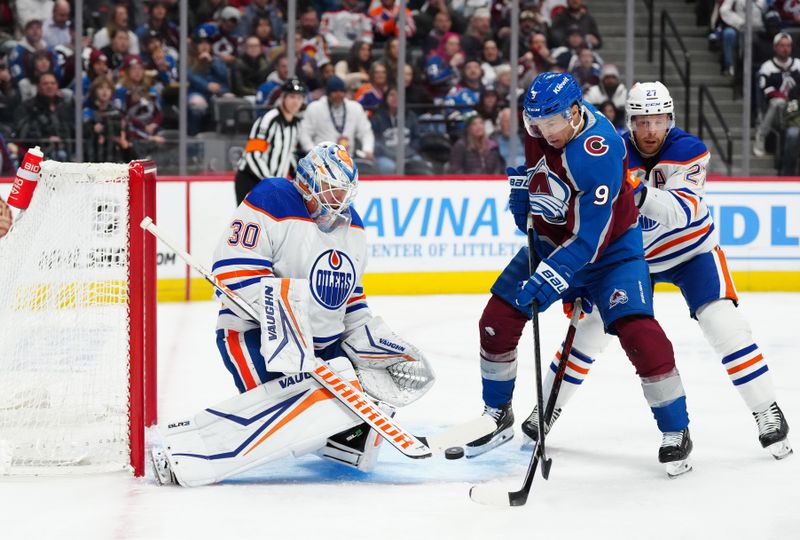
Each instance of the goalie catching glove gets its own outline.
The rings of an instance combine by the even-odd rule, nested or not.
[[[417,348],[403,340],[392,331],[380,317],[374,317],[366,324],[357,329],[343,341],[342,348],[355,367],[365,392],[376,400],[387,403],[395,407],[405,406],[415,401],[427,392],[434,382],[435,376],[429,363]]]

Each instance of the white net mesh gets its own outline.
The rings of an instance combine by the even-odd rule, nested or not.
[[[128,166],[111,164],[68,164],[49,161],[42,164],[42,174],[29,209],[18,218],[12,231],[0,241],[0,474],[13,474],[119,470],[129,466],[128,428],[129,332],[127,273],[128,259]]]

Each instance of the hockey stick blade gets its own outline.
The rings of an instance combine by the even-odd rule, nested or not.
[[[495,506],[522,506],[526,504],[532,486],[532,482],[539,462],[539,452],[538,443],[534,442],[532,457],[527,470],[525,480],[523,486],[517,491],[508,491],[495,484],[483,484],[473,486],[470,490],[470,498],[475,502],[486,505]]]
[[[447,448],[455,446],[463,446],[468,443],[492,433],[497,427],[495,422],[489,416],[481,416],[477,418],[463,423],[452,426],[441,431],[427,436],[418,436],[419,439],[427,444],[433,452],[444,452]]]
[[[341,378],[329,365],[312,356],[309,362],[313,369],[309,374],[336,399],[370,426],[386,441],[406,456],[412,458],[428,458],[432,456],[430,448],[402,427],[372,403],[366,395],[360,390]],[[222,283],[191,255],[165,236],[149,217],[145,217],[140,224],[141,228],[152,234],[171,249],[193,269],[198,272],[217,290],[223,294],[222,300],[229,302],[244,312],[254,321],[259,321],[258,313],[255,308]]]

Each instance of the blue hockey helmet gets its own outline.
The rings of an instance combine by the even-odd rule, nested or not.
[[[570,74],[547,72],[538,75],[529,87],[525,96],[523,106],[523,118],[526,129],[531,136],[540,137],[541,133],[535,125],[535,120],[546,118],[560,113],[571,124],[571,107],[575,104],[582,107],[582,91],[580,86]]]

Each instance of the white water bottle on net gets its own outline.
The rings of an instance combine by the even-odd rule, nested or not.
[[[144,469],[144,426],[155,423],[155,245],[137,226],[145,214],[155,215],[155,165],[148,161],[128,164],[84,164],[43,161],[37,185],[24,216],[0,242],[0,475],[131,470],[140,476]]]

